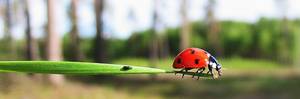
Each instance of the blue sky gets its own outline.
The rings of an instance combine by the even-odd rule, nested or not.
[[[106,37],[119,38],[125,38],[129,37],[132,32],[146,29],[150,27],[152,23],[153,0],[106,0],[105,4],[105,8],[103,20],[104,20],[104,32]],[[284,4],[285,3],[280,4],[281,8],[275,1],[281,1],[279,0],[217,0],[216,4],[215,13],[218,20],[232,20],[250,22],[254,22],[261,17],[278,18],[283,15],[282,12],[286,9],[285,13],[290,19],[299,18],[300,16],[300,6],[296,4],[300,4],[300,0],[284,0],[288,3]],[[181,0],[158,0],[158,5],[156,6],[160,9],[159,16],[158,29],[162,31],[167,27],[175,27],[180,25],[180,20],[179,9]],[[78,16],[79,18],[80,35],[83,37],[90,37],[94,36],[95,32],[95,21],[93,5],[93,0],[79,0]],[[32,24],[32,29],[34,33],[35,37],[41,37],[44,33],[43,29],[44,25],[47,22],[46,17],[47,19],[46,5],[44,0],[28,0],[31,2],[30,7],[31,20]],[[55,13],[56,21],[56,25],[60,34],[63,35],[70,30],[70,20],[67,13],[68,7],[70,3],[70,0],[57,0],[56,15]],[[191,21],[200,20],[204,19],[205,12],[204,9],[207,3],[207,0],[188,0],[188,16]],[[13,30],[15,38],[22,38],[24,35],[24,29],[25,23],[24,19],[20,18]],[[0,29],[3,30],[3,20],[0,20]],[[0,31],[0,38],[2,35],[4,31]]]

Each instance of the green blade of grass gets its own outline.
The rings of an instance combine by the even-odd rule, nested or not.
[[[53,61],[0,61],[0,71],[5,71],[3,72],[10,71],[32,73],[36,73],[57,74],[75,74],[86,75],[105,74],[149,74],[164,73],[168,72],[166,70],[153,68],[126,65],[112,64],[95,63],[77,62],[54,61]]]
[[[87,75],[108,74],[149,74],[168,73],[175,73],[176,71],[170,70],[166,70],[154,68],[127,65],[113,64],[96,63],[78,62],[55,61],[54,61],[0,61],[0,72],[15,72],[34,73],[55,74],[62,74],[83,75]],[[212,75],[208,74],[195,74],[195,76],[204,77],[208,77]],[[194,75],[194,72],[180,72],[176,72],[179,73],[189,75]]]

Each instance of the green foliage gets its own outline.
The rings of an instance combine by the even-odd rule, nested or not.
[[[110,59],[117,59],[122,57],[123,56],[128,56],[128,53],[125,52],[129,50],[127,49],[126,48],[126,43],[125,41],[127,40],[115,39],[110,39],[111,40],[108,40],[107,54],[108,53]]]
[[[281,68],[279,67],[283,66],[279,64],[271,61],[270,60],[256,59],[247,59],[235,58],[231,58],[229,59],[224,59],[220,60],[221,63],[223,67],[231,69],[238,69],[247,70],[251,69],[256,70],[262,69],[266,70],[266,69],[268,70]]]
[[[175,55],[180,52],[179,47],[179,40],[180,42],[179,35],[180,31],[179,28],[170,28],[166,30],[166,35],[167,33],[168,39],[170,41],[168,41],[170,49],[170,54]]]
[[[282,24],[281,20],[265,18],[261,18],[260,20],[255,23],[251,23],[232,21],[219,21],[220,29],[219,42],[221,42],[222,52],[224,53],[222,57],[232,57],[236,56],[250,58],[248,57],[273,60],[277,61],[279,56],[283,54],[288,57],[295,57],[297,51],[296,46],[299,39],[300,29],[297,27],[300,27],[300,20],[288,20],[288,39],[283,39],[282,30]],[[132,34],[128,39],[124,39],[106,38],[105,41],[107,44],[107,58],[110,60],[114,60],[122,58],[131,57],[140,57],[145,58],[149,57],[149,45],[153,39],[151,36],[152,30],[148,29],[150,30],[138,31]],[[191,23],[191,37],[190,39],[191,47],[195,47],[207,49],[211,52],[213,52],[208,43],[207,32],[207,26],[204,22],[200,21],[195,22]],[[158,35],[161,39],[167,40],[169,50],[161,48],[163,50],[168,50],[171,57],[176,55],[180,52],[179,48],[180,38],[180,27],[171,27],[173,28],[168,28],[162,32],[164,36]],[[82,38],[81,43],[81,48],[86,58],[82,61],[92,61],[94,55],[92,50],[93,46],[93,38]],[[64,38],[64,58],[68,61],[73,53],[69,52],[73,49],[68,48],[69,41],[68,38],[68,34]],[[44,53],[44,45],[41,45],[40,53]],[[1,53],[5,53],[5,51],[1,51]]]
[[[293,36],[294,38],[293,47],[294,45],[293,50],[294,65],[296,66],[299,66],[300,64],[300,60],[299,62],[300,58],[300,43],[299,45],[300,39],[300,27],[299,29],[300,25],[300,19],[299,19],[294,22],[293,23],[292,27],[293,31],[295,31]]]
[[[206,33],[207,31],[207,25],[206,27],[204,23],[200,21],[199,23],[198,21],[193,23],[192,22],[191,29],[191,46],[201,48],[206,48],[208,47],[207,42],[208,44],[207,39],[207,37],[206,39],[207,35]]]
[[[127,53],[128,56],[146,56],[146,58],[149,54],[147,53],[149,53],[149,49],[150,45],[149,45],[152,40],[151,33],[153,31],[149,30],[147,30],[145,31],[137,32],[133,34],[132,35],[128,40],[127,40],[125,45],[127,45],[122,49],[123,51],[123,53]]]
[[[253,34],[251,30],[250,24],[241,22],[238,22],[226,21],[221,23],[222,25],[222,29],[220,33],[222,38],[223,46],[225,54],[226,55],[230,56],[231,55],[243,55],[250,52],[252,51],[248,49],[250,49],[253,38],[252,37]]]
[[[277,48],[278,48],[276,42],[277,44],[278,38],[279,33],[280,35],[280,24],[278,20],[266,19],[267,18],[262,18],[254,25],[255,35],[256,41],[254,45],[256,45],[256,49],[258,50],[257,54],[259,55],[264,54],[260,57],[267,57],[271,58],[271,57],[275,58],[272,55],[276,54]]]

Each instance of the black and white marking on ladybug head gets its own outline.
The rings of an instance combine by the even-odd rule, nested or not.
[[[218,73],[220,77],[222,74],[222,69],[220,68],[222,68],[221,64],[219,64],[215,57],[214,57],[208,53],[209,57],[209,64],[208,65],[212,68],[214,68]]]

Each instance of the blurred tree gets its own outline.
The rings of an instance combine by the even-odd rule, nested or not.
[[[37,60],[41,57],[39,57],[39,52],[36,40],[33,37],[31,30],[30,15],[28,5],[29,5],[29,1],[27,0],[23,0],[24,8],[25,12],[26,24],[26,58],[29,60]]]
[[[292,56],[291,56],[293,59],[293,66],[294,66],[300,69],[300,42],[299,44],[300,40],[300,21],[299,19],[295,19],[297,20],[290,21],[290,25],[289,26],[291,35],[293,39],[292,42],[292,44],[293,48],[292,46],[293,51],[292,52]]]
[[[291,55],[292,49],[291,51],[292,43],[291,45],[292,41],[290,40],[292,40],[289,32],[291,31],[289,31],[288,20],[286,15],[287,13],[287,9],[288,5],[286,0],[275,0],[276,4],[277,4],[278,8],[279,11],[278,11],[281,16],[281,24],[279,38],[277,45],[278,43],[278,54],[279,52],[278,58],[281,63],[291,63],[292,53]]]
[[[165,23],[163,18],[162,17],[161,13],[165,13],[164,10],[166,8],[166,4],[169,2],[160,1],[159,4],[155,4],[158,6],[156,6],[157,8],[155,9],[160,9],[156,11],[157,15],[156,20],[158,22],[154,22],[158,25],[155,26],[155,31],[157,31],[158,37],[157,35],[158,39],[158,50],[159,48],[158,53],[160,54],[158,54],[160,58],[164,58],[162,59],[168,58],[170,50],[168,40],[168,36],[165,30],[161,28],[165,27]]]
[[[102,15],[104,6],[104,2],[106,1],[103,0],[94,0],[94,4],[96,19],[96,36],[94,40],[94,56],[95,56],[94,58],[95,62],[103,62],[107,61],[106,52],[106,44],[102,31],[103,33],[103,26]]]
[[[149,47],[150,49],[150,66],[155,67],[157,65],[158,55],[158,39],[156,31],[157,17],[158,17],[157,12],[157,2],[159,1],[155,0],[154,1],[153,5],[154,5],[152,21],[153,21],[152,24],[152,28],[150,34],[151,34],[150,37],[152,40],[150,40],[150,45],[149,43],[150,47]]]
[[[157,5],[158,1],[157,0],[153,0],[153,9],[154,7],[153,11],[152,28],[150,34],[150,38],[153,40],[150,40],[150,48],[149,46],[150,50],[149,49],[150,53],[150,65],[149,63],[150,67],[151,67],[155,68],[157,65],[158,57],[159,45],[156,27],[158,18],[158,14],[157,9],[158,11]],[[151,78],[154,79],[157,77],[154,75],[152,75]]]
[[[5,8],[3,12],[5,13],[4,20],[5,24],[4,25],[4,35],[3,39],[1,43],[1,56],[5,56],[5,60],[14,60],[17,58],[15,57],[16,53],[15,42],[13,41],[12,34],[12,24],[13,26],[12,14],[14,9],[13,8],[13,4],[12,0],[6,0],[0,3],[5,3]],[[0,75],[1,79],[0,80],[1,85],[0,86],[1,90],[9,90],[12,84],[17,82],[16,80],[18,79],[16,74],[11,73],[4,73]]]
[[[255,24],[253,24],[253,42],[251,46],[253,51],[252,55],[255,57],[265,58],[269,59],[276,60],[277,56],[276,57],[273,55],[278,55],[277,51],[278,49],[277,45],[280,32],[280,23],[278,20],[272,19],[262,18]]]
[[[177,55],[179,53],[180,49],[179,45],[180,41],[180,29],[178,28],[168,28],[166,31],[168,38],[169,42],[168,40],[168,44],[170,49],[170,54],[175,55]]]
[[[161,34],[158,39],[159,43],[158,42],[159,46],[158,44],[159,48],[158,46],[159,50],[159,57],[163,59],[165,59],[169,57],[170,51],[170,46],[167,44],[169,44],[168,41],[169,43],[167,32],[166,34],[165,32]]]
[[[187,8],[187,0],[182,0],[181,7],[180,7],[182,22],[181,22],[182,24],[180,36],[180,50],[184,50],[186,48],[190,47],[190,40],[189,42],[190,38],[190,28],[189,24],[190,24],[188,19]]]
[[[70,33],[70,44],[69,49],[70,53],[72,53],[70,58],[71,58],[72,61],[78,61],[82,59],[83,58],[83,54],[80,49],[80,39],[78,31],[77,16],[77,10],[78,0],[71,0],[71,19],[73,24],[72,25],[72,29]]]
[[[8,54],[8,58],[6,59],[11,60],[12,60],[16,59],[15,54],[16,56],[16,51],[15,44],[12,37],[12,11],[13,11],[12,6],[12,2],[13,4],[12,0],[6,0],[6,7],[5,14],[6,12],[5,16],[6,15],[5,19],[6,17],[5,21],[6,21],[4,36],[4,40],[2,41],[4,41],[2,45],[7,47],[4,48],[7,48],[6,51]]]
[[[219,56],[220,55],[222,55],[222,48],[220,42],[221,42],[219,33],[220,29],[219,25],[214,15],[215,1],[216,0],[208,0],[208,5],[206,7],[206,19],[205,19],[207,22],[208,31],[207,32],[207,36],[209,48],[211,48],[210,50],[214,53]]]
[[[57,32],[55,11],[56,9],[55,4],[56,6],[57,0],[47,0],[48,14],[48,29],[46,41],[46,56],[47,60],[54,61],[58,61],[62,60],[62,53],[61,44],[61,40],[59,36],[59,33]],[[51,74],[50,76],[49,74],[49,79],[51,83],[55,85],[59,85],[63,84],[64,80],[64,76],[60,75]]]
[[[149,29],[147,30],[133,33],[127,41],[126,39],[126,45],[124,45],[126,49],[125,51],[123,48],[122,53],[125,53],[129,56],[134,57],[145,57],[150,58],[150,54],[152,38],[152,29]],[[137,43],[138,41],[138,45]]]
[[[206,46],[208,46],[207,42],[206,38],[207,39],[207,25],[202,23],[204,23],[204,21],[193,21],[195,22],[191,22],[191,34],[192,32],[193,36],[191,36],[191,46],[201,48],[209,48]]]
[[[249,55],[248,53],[252,54],[251,48],[252,40],[253,42],[252,34],[253,34],[251,30],[252,29],[250,24],[243,22],[224,21],[220,24],[222,25],[222,29],[220,32],[219,38],[222,43],[224,51],[223,56],[244,56]],[[256,46],[258,45],[253,45]]]
[[[19,1],[23,4],[24,8],[26,23],[25,37],[26,41],[26,45],[25,47],[26,51],[25,55],[27,60],[39,60],[40,58],[39,50],[38,45],[36,40],[33,36],[31,29],[31,21],[29,8],[29,4],[30,4],[29,0],[21,0],[23,1]],[[43,78],[42,74],[29,74],[29,76],[32,76],[35,80],[41,82]]]

